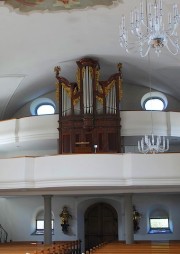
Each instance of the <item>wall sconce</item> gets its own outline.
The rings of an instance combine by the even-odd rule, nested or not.
[[[62,230],[64,234],[67,234],[68,232],[69,223],[68,222],[71,217],[72,219],[72,217],[69,213],[66,206],[64,206],[62,211],[59,216],[60,216],[61,220],[61,224]]]
[[[135,233],[140,229],[139,224],[141,218],[141,214],[136,210],[135,206],[133,206],[133,218],[134,232]]]

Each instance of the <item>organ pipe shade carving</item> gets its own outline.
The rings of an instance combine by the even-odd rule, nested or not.
[[[81,90],[81,82],[83,87],[83,96],[85,111],[85,113],[92,113],[93,103],[92,99],[93,99],[92,91],[93,85],[92,87],[92,82],[95,82],[96,92],[96,98],[102,105],[103,103],[103,98],[106,98],[107,102],[107,107],[108,109],[111,103],[113,108],[115,108],[115,85],[118,85],[119,89],[118,88],[119,92],[118,98],[119,96],[119,102],[122,98],[123,93],[122,84],[122,78],[121,71],[122,65],[118,63],[119,73],[119,78],[115,79],[111,77],[106,81],[101,81],[99,80],[100,76],[100,72],[99,67],[96,66],[95,70],[94,71],[92,66],[86,66],[81,68],[81,70],[78,66],[76,77],[77,80],[76,83],[71,83],[66,79],[65,78],[61,79],[60,74],[61,68],[58,66],[54,68],[54,69],[56,73],[56,77],[58,77],[58,81],[56,83],[56,97],[58,102],[60,98],[59,93],[60,90],[58,86],[62,86],[63,96],[63,98],[64,102],[68,100],[67,97],[72,98],[73,103],[74,107],[80,100],[80,93],[77,92]],[[82,78],[83,80],[83,84],[82,82]],[[62,81],[65,80],[65,82]]]

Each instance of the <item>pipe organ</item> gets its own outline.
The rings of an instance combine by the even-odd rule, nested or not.
[[[87,58],[77,61],[77,78],[76,82],[71,83],[65,78],[60,75],[61,67],[55,67],[57,82],[57,87],[56,91],[59,104],[59,154],[72,153],[117,153],[121,152],[120,120],[120,102],[122,95],[122,83],[121,64],[118,65],[118,72],[110,76],[110,78],[106,81],[99,81],[100,73],[100,67],[97,61]]]

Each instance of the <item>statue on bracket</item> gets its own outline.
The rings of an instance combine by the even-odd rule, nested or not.
[[[133,207],[133,218],[134,232],[135,233],[140,229],[139,222],[140,224],[141,215],[136,209],[134,205]]]
[[[66,234],[68,233],[69,221],[70,217],[71,219],[72,217],[68,211],[67,207],[65,206],[64,206],[62,211],[59,216],[60,216],[61,220],[61,225],[63,233]]]

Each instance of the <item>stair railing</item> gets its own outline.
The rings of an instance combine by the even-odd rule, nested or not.
[[[5,230],[1,224],[0,225],[0,243],[4,243],[7,242],[8,234],[6,230]]]

